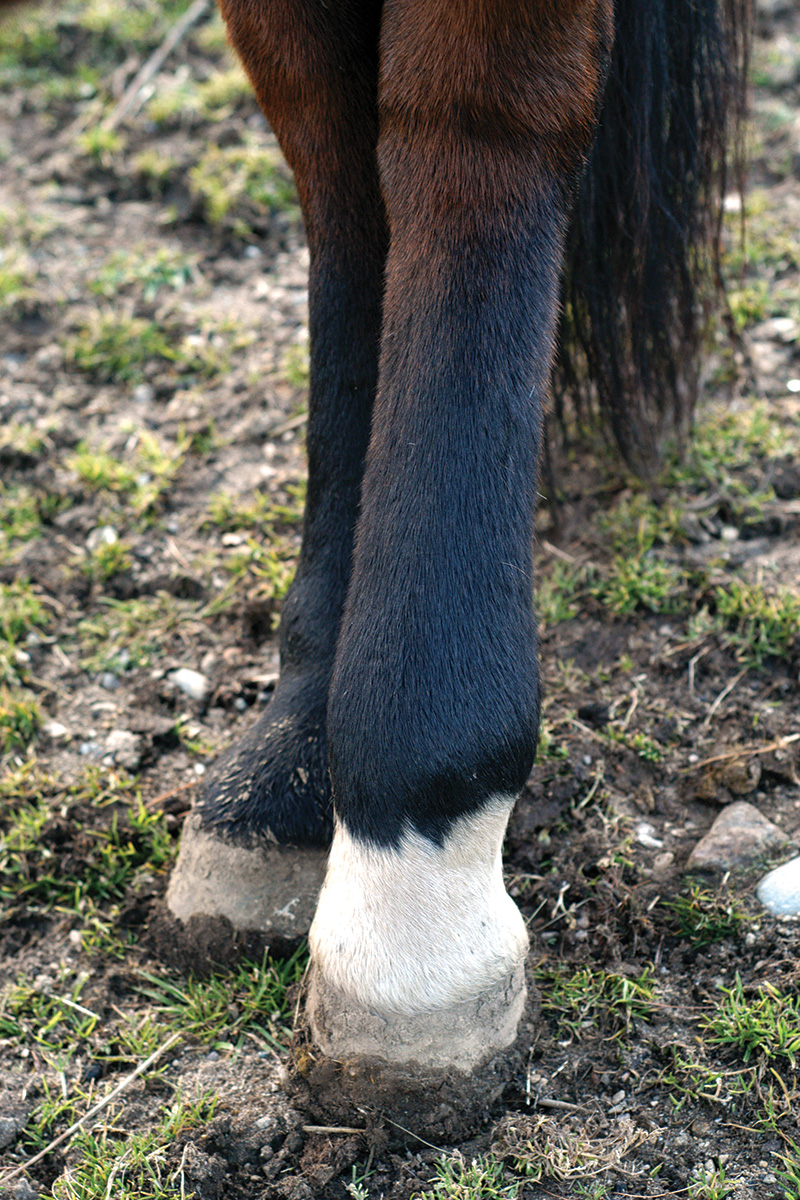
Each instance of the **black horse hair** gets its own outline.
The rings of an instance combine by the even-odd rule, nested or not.
[[[690,428],[698,396],[701,359],[711,314],[721,295],[720,248],[722,203],[726,190],[742,180],[742,130],[753,0],[616,0],[616,36],[599,130],[580,185],[568,241],[562,296],[560,347],[554,372],[552,424],[564,436],[576,419],[584,424],[601,414],[626,463],[646,475],[657,464],[667,436],[683,441]]]

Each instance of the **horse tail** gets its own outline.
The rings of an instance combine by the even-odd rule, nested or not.
[[[753,0],[616,0],[616,37],[598,134],[580,186],[567,246],[559,354],[554,375],[554,418],[564,432],[571,416],[583,422],[600,410],[627,464],[645,473],[656,464],[666,435],[684,437],[690,426],[698,393],[700,354],[714,304],[722,289],[719,265],[722,201],[732,178],[742,186],[742,130]]]

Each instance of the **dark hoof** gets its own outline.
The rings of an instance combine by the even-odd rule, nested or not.
[[[179,855],[167,889],[166,904],[171,914],[185,925],[193,918],[223,918],[236,932],[262,934],[266,944],[295,944],[308,934],[326,869],[327,850],[315,847],[290,847],[253,842],[250,846],[235,843],[216,830],[206,828],[198,812],[186,818]]]

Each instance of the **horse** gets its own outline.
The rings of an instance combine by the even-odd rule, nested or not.
[[[303,1019],[315,1061],[380,1070],[474,1079],[514,1044],[525,1009],[527,928],[503,884],[501,851],[509,813],[534,764],[540,705],[532,555],[536,495],[548,407],[563,424],[568,401],[584,412],[598,405],[624,458],[642,470],[654,459],[665,429],[684,437],[691,423],[733,129],[741,111],[750,0],[220,0],[228,34],[296,178],[310,253],[311,376],[307,439],[309,479],[301,553],[280,622],[281,676],[267,710],[211,771],[187,825],[166,900],[179,939],[216,920],[231,939],[257,932],[277,941],[309,933],[311,964]]]

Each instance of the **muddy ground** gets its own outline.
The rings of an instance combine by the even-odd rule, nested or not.
[[[532,968],[544,1001],[522,1068],[466,1145],[431,1145],[426,1131],[314,1132],[281,1092],[296,965],[284,969],[268,1002],[259,991],[257,964],[222,977],[213,995],[154,957],[149,933],[192,794],[207,766],[268,701],[277,673],[276,624],[299,541],[307,364],[306,248],[290,180],[265,123],[226,55],[219,21],[205,12],[124,116],[117,111],[126,88],[178,18],[178,8],[94,3],[25,19],[0,41],[0,634],[0,986],[0,1172],[10,1196],[219,1198],[593,1196],[800,1197],[798,921],[767,916],[753,895],[757,879],[800,844],[800,470],[800,244],[800,17],[792,4],[773,0],[761,10],[756,44],[748,242],[737,241],[736,196],[729,197],[728,271],[741,345],[711,344],[705,402],[693,451],[647,491],[603,454],[575,447],[561,457],[558,504],[544,503],[538,550],[545,712],[539,760],[513,819],[507,846],[508,884],[530,923]],[[747,801],[782,831],[773,842],[706,874],[687,873],[688,856],[726,804]],[[157,1049],[162,1056],[78,1134],[46,1147]]]

